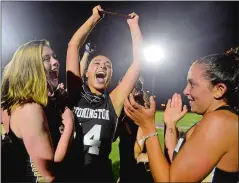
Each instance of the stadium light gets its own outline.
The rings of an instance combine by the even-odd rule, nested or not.
[[[151,64],[149,65],[153,65],[152,70],[151,68],[152,80],[152,95],[155,95],[155,79],[158,66],[161,61],[162,63],[162,61],[164,57],[164,53],[162,48],[158,45],[152,45],[148,46],[145,46],[143,50],[144,57],[147,62]]]
[[[153,45],[145,47],[143,52],[144,54],[145,59],[149,62],[154,63],[161,61],[164,56],[163,50],[160,46],[156,45]]]

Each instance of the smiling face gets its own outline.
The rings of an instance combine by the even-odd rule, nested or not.
[[[203,75],[203,73],[204,69],[203,64],[193,64],[190,69],[188,73],[187,80],[187,85],[185,89],[184,90],[184,95],[186,95],[189,100],[189,103],[191,107],[191,111],[199,114],[203,114],[208,111],[209,111],[212,106],[214,102],[214,93],[213,88],[214,88],[210,83],[210,81],[205,79]]]
[[[43,62],[46,73],[47,80],[52,90],[58,86],[59,80],[59,71],[60,65],[57,59],[56,55],[50,47],[46,46],[43,47],[42,56]]]
[[[107,87],[111,79],[112,75],[112,64],[109,58],[108,58],[104,56],[100,55],[95,57],[94,57],[90,63],[88,69],[86,73],[86,77],[88,78],[88,85],[91,91],[91,92],[99,94],[103,92]]]

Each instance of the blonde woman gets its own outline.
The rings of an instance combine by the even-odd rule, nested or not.
[[[62,111],[56,107],[51,98],[48,102],[48,95],[54,96],[53,92],[58,85],[59,67],[60,66],[55,54],[51,48],[48,41],[32,41],[21,46],[15,53],[11,61],[4,69],[2,84],[2,108],[8,112],[10,118],[9,121],[8,134],[11,140],[9,152],[5,154],[6,158],[13,160],[7,163],[10,168],[6,170],[12,170],[10,181],[19,181],[28,182],[45,181],[50,182],[58,179],[57,174],[59,170],[59,163],[62,162],[66,155],[73,131],[73,120],[71,111],[67,108]],[[64,126],[64,131],[61,136],[59,128],[62,122]]]

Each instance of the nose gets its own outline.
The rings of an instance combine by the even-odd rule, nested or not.
[[[60,64],[58,60],[52,57],[51,58],[51,65],[58,68],[60,67]]]
[[[190,91],[189,84],[187,84],[183,91],[183,94],[186,96],[190,95]]]
[[[106,69],[106,64],[105,63],[101,63],[100,66],[102,69]]]

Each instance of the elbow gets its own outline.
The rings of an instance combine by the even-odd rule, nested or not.
[[[54,161],[55,163],[59,163],[63,161],[64,157],[65,156],[56,156],[55,158],[54,156]]]

